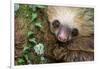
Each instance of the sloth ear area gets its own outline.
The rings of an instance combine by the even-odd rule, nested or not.
[[[53,28],[59,28],[60,24],[61,23],[57,20],[54,20],[52,23]]]

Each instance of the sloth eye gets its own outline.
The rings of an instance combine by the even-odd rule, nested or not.
[[[74,28],[72,31],[72,36],[77,36],[79,33],[78,29]]]
[[[60,22],[58,20],[54,20],[52,24],[54,28],[58,28],[60,26]]]

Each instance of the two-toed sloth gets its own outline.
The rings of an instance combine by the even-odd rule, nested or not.
[[[89,61],[94,60],[94,8],[86,8],[74,7],[52,6],[48,6],[46,11],[48,18],[50,29],[51,31],[55,36],[59,43],[60,41],[61,45],[58,45],[58,48],[57,46],[53,47],[54,46],[48,46],[48,49],[46,55],[50,57],[59,61],[60,60],[67,61],[71,62],[69,61]],[[63,43],[65,46],[66,47],[62,47]],[[68,43],[71,42],[70,44]]]

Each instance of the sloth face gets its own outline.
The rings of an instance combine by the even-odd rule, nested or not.
[[[94,26],[93,21],[94,20],[93,17],[95,17],[91,15],[94,15],[92,11],[91,10],[91,9],[78,8],[68,7],[62,7],[58,6],[54,7],[56,6],[51,6],[50,8],[49,6],[47,10],[48,20],[50,24],[50,29],[52,33],[54,33],[57,39],[62,42],[66,42],[72,39],[72,38],[78,36],[76,35],[83,36],[91,36],[89,35],[93,34],[94,31],[93,24]]]
[[[48,7],[48,12],[47,10],[48,18],[48,19],[50,23],[50,29],[52,33],[54,33],[57,39],[62,42],[66,42],[70,40],[74,37],[78,35],[80,30],[80,24],[77,24],[77,20],[76,22],[77,18],[76,18],[78,11],[77,13],[76,8],[61,7]]]
[[[55,35],[60,42],[66,42],[72,39],[72,37],[74,37],[78,35],[78,29],[76,28],[71,28],[71,27],[67,25],[63,25],[63,23],[62,23],[58,20],[54,20],[51,24],[50,26],[51,30]]]

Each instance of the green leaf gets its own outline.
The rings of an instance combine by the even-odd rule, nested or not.
[[[25,63],[24,59],[20,58],[19,58],[17,63],[20,65],[21,64],[25,64]]]
[[[30,42],[32,42],[36,44],[37,43],[35,39],[36,38],[29,39]]]
[[[29,53],[30,49],[30,47],[26,46],[25,46],[23,50],[23,54],[25,54]]]
[[[35,52],[39,55],[44,54],[44,45],[41,43],[40,43],[34,46],[34,48]]]
[[[28,36],[29,38],[32,34],[33,36],[33,32],[31,31],[28,32]]]
[[[32,21],[34,21],[37,17],[38,16],[37,13],[32,13]]]
[[[28,50],[30,48],[26,46],[25,46],[23,50],[24,51]]]
[[[36,24],[35,22],[35,26],[39,28],[40,28],[44,27],[41,25],[41,22],[37,22]]]
[[[29,58],[30,57],[28,53],[27,55],[24,55],[25,58],[30,65],[31,62]]]

